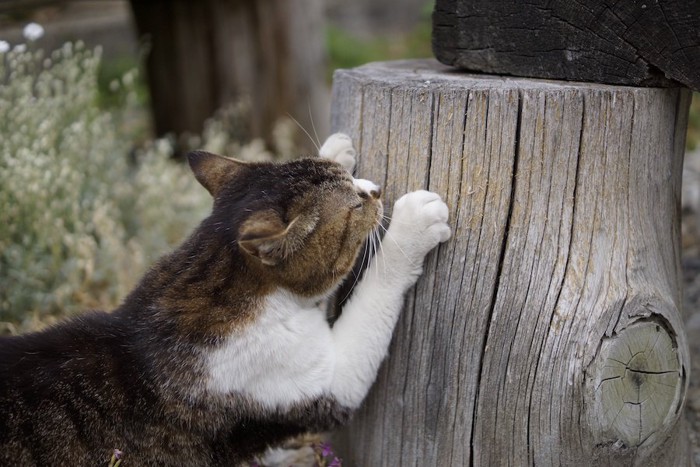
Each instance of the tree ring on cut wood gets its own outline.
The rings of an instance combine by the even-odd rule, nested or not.
[[[594,398],[593,417],[594,433],[600,434],[599,443],[604,444],[613,443],[620,447],[633,448],[662,441],[664,433],[673,426],[680,413],[686,390],[686,370],[679,352],[676,336],[671,325],[660,314],[636,320],[623,329],[609,337],[604,337],[594,362],[593,382]]]

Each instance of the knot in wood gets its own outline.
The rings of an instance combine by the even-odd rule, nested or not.
[[[595,362],[594,418],[602,438],[614,438],[623,442],[626,447],[638,447],[654,434],[664,431],[675,422],[682,403],[685,387],[685,370],[679,358],[675,335],[661,318],[638,320],[615,335],[604,339]]]

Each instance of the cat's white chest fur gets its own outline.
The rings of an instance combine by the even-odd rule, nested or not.
[[[335,351],[330,328],[325,318],[325,313],[315,302],[296,296],[290,292],[280,289],[266,297],[262,313],[251,325],[228,337],[224,345],[209,354],[207,360],[209,375],[207,384],[209,391],[219,394],[239,393],[248,396],[267,407],[286,407],[297,402],[327,393],[332,380],[335,361]]]

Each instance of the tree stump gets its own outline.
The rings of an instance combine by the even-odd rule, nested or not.
[[[350,466],[561,465],[689,465],[688,431],[682,413],[688,381],[689,354],[680,311],[679,223],[681,171],[690,92],[684,89],[641,88],[458,74],[432,60],[381,63],[335,72],[331,128],[351,134],[359,152],[357,175],[382,184],[388,215],[395,198],[408,191],[424,188],[441,194],[450,208],[454,237],[427,258],[424,275],[408,296],[386,361],[370,394],[351,425],[337,436],[341,454]]]

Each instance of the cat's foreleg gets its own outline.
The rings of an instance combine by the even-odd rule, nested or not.
[[[342,405],[353,408],[358,407],[376,378],[379,365],[386,356],[393,330],[403,305],[405,292],[413,285],[421,274],[425,255],[436,246],[450,237],[450,229],[447,224],[448,208],[437,194],[426,191],[417,191],[405,195],[397,201],[394,207],[392,220],[378,252],[343,310],[332,331],[336,358],[335,369],[330,391]]]

